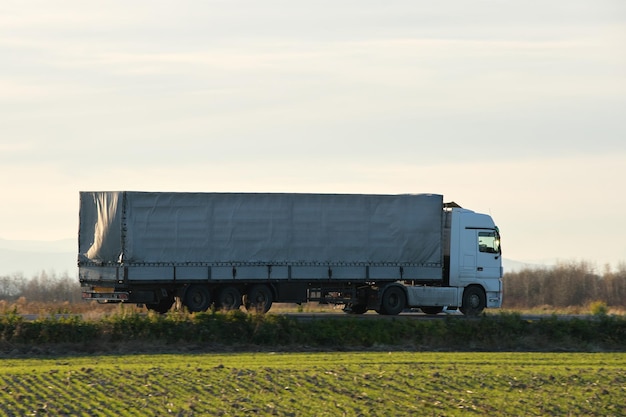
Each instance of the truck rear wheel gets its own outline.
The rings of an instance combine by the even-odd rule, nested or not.
[[[230,311],[239,309],[242,303],[242,296],[240,292],[236,287],[232,286],[228,286],[222,288],[219,292],[217,297],[216,304],[217,309]]]
[[[244,298],[244,302],[245,306],[248,311],[263,313],[269,311],[272,305],[273,299],[272,293],[269,287],[265,285],[259,284],[260,285],[255,285],[250,288]]]
[[[174,298],[173,296],[169,297],[169,296],[159,300],[159,302],[151,304],[146,304],[146,308],[149,310],[154,311],[160,314],[163,314],[169,311],[174,303]]]
[[[397,286],[391,286],[385,290],[382,297],[380,309],[380,313],[387,315],[396,315],[403,311],[405,307],[406,303],[406,297],[405,293],[403,289]]]
[[[208,287],[204,285],[190,285],[186,290],[184,295],[183,304],[187,307],[190,312],[200,312],[207,311],[210,306],[212,301],[210,292]]]
[[[476,316],[482,313],[482,312],[486,306],[486,298],[485,293],[481,287],[475,286],[470,286],[465,289],[463,296],[462,307],[461,305],[460,310],[464,315],[471,316]]]

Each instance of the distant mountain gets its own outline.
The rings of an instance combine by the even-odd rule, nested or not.
[[[511,272],[518,272],[523,269],[549,268],[555,265],[557,261],[547,260],[543,261],[527,262],[514,261],[509,259],[503,258],[503,263],[504,273]]]
[[[20,274],[27,278],[39,275],[43,270],[49,275],[54,273],[58,276],[62,275],[66,273],[71,277],[77,275],[76,254],[77,241],[74,239],[68,239],[53,241],[36,241],[10,240],[0,239],[0,276],[11,276]]]

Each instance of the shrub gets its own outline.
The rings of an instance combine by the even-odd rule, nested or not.
[[[608,314],[608,307],[606,303],[602,301],[595,301],[590,304],[590,310],[593,315],[598,316],[604,316]]]

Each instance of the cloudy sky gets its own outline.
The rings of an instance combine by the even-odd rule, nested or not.
[[[254,1],[49,1],[4,0],[0,6],[0,182],[0,238],[12,240],[58,240],[77,236],[79,190],[246,191],[369,193],[437,193],[468,208],[492,214],[502,230],[505,258],[528,262],[552,260],[618,264],[626,261],[626,5],[623,0],[497,0],[302,1],[284,0]]]

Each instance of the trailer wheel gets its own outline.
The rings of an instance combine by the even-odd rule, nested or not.
[[[170,296],[163,298],[157,303],[150,304],[146,304],[146,308],[149,310],[154,311],[160,314],[164,314],[169,311],[174,303],[174,298],[173,296]]]
[[[349,314],[362,314],[366,313],[368,309],[366,304],[349,304],[344,308],[344,312],[348,313]]]
[[[183,304],[187,307],[190,312],[198,312],[207,311],[211,304],[211,295],[209,290],[207,286],[201,285],[190,285],[186,290],[184,295]]]
[[[442,312],[443,310],[443,306],[422,306],[424,307],[420,307],[420,308],[424,314],[431,315],[436,315]]]
[[[269,287],[260,284],[258,285],[252,286],[244,297],[244,304],[247,310],[254,312],[265,313],[270,310],[273,300],[272,293]]]
[[[242,296],[240,292],[236,287],[232,286],[228,286],[221,289],[218,294],[216,302],[216,308],[218,309],[230,311],[239,309],[242,303]]]
[[[476,316],[482,313],[482,312],[486,306],[486,297],[484,292],[482,288],[475,286],[470,286],[465,289],[463,296],[462,307],[461,305],[460,310],[464,315],[471,316]]]
[[[397,286],[392,286],[387,288],[383,294],[380,308],[380,312],[385,315],[396,315],[403,311],[405,307],[406,303],[406,297],[405,293],[403,289]]]

